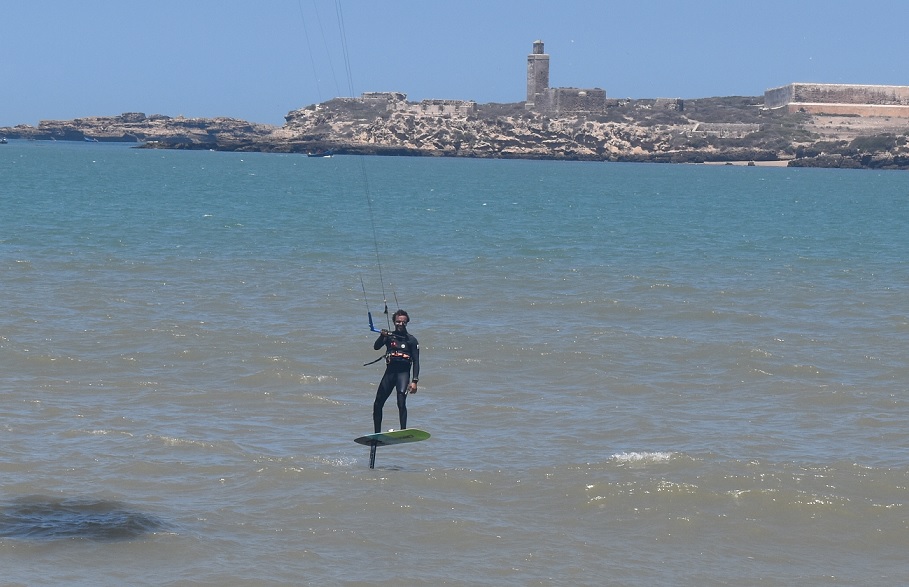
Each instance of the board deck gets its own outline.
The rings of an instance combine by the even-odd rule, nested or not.
[[[430,434],[422,430],[410,428],[406,429],[366,435],[356,438],[355,442],[372,447],[374,442],[376,446],[383,446],[420,441],[430,438]]]

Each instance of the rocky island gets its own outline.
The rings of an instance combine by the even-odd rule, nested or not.
[[[337,154],[351,154],[691,163],[744,163],[802,166],[909,169],[909,120],[898,118],[816,114],[765,108],[763,97],[732,97],[685,100],[614,100],[601,112],[552,115],[526,110],[524,103],[482,104],[412,103],[395,93],[352,98],[339,98],[290,112],[281,127],[227,118],[188,118],[134,113],[60,121],[43,121],[36,127],[22,125],[0,129],[0,136],[19,139],[134,142],[145,148],[192,149],[302,153],[330,150]]]
[[[146,148],[312,153],[541,159],[630,162],[711,163],[860,168],[909,169],[909,87],[820,84],[793,84],[765,91],[764,96],[691,99],[610,99],[601,88],[549,88],[549,56],[543,52],[543,41],[536,41],[527,61],[527,99],[521,102],[479,104],[473,101],[445,100],[410,101],[400,92],[370,92],[355,98],[338,98],[289,112],[282,127],[228,118],[189,118],[137,113],[42,122],[36,127],[22,125],[0,129],[0,136],[23,139],[50,140],[132,141]]]

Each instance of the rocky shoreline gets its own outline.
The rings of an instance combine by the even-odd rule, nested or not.
[[[729,97],[679,101],[637,100],[611,100],[604,113],[551,117],[526,111],[522,103],[478,105],[470,116],[443,115],[419,112],[419,108],[389,108],[387,103],[343,97],[290,112],[281,127],[228,118],[190,118],[134,113],[60,121],[43,121],[36,127],[25,125],[0,128],[0,136],[17,139],[134,142],[144,148],[305,153],[323,151],[346,154],[681,163],[721,163],[752,162],[756,164],[851,168],[909,169],[909,120],[842,116],[821,116],[764,109],[762,97]]]

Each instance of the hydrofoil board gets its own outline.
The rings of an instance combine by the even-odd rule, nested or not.
[[[427,432],[422,430],[409,428],[407,429],[364,435],[355,439],[357,443],[369,446],[383,446],[420,441],[428,439],[431,435]]]

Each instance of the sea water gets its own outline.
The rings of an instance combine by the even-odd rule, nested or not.
[[[909,176],[901,172],[412,158],[308,157],[294,155],[144,150],[117,145],[13,141],[0,148],[0,365],[0,581],[5,585],[838,585],[895,585],[909,583],[909,266]],[[409,424],[433,433],[427,442],[378,449],[375,470],[354,437],[372,431],[371,408],[380,372],[366,315],[387,328],[386,306],[408,310],[423,353],[419,392],[408,399]],[[383,428],[399,427],[393,398],[386,407]]]

